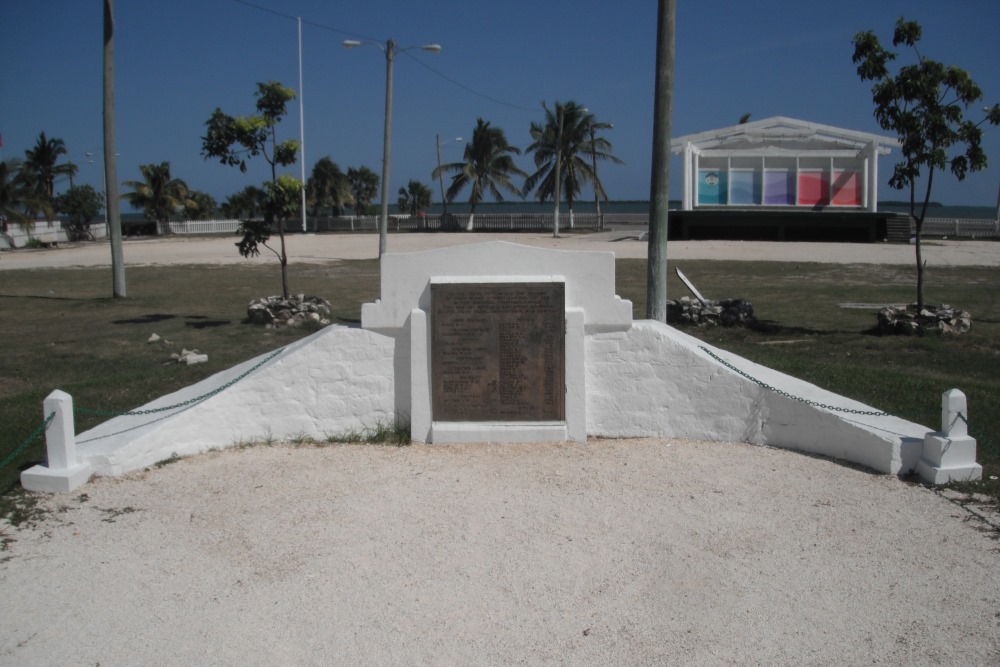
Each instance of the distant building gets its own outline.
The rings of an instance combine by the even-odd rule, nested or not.
[[[876,211],[878,198],[878,155],[889,155],[891,148],[900,147],[896,138],[849,130],[783,117],[774,117],[676,138],[671,143],[671,151],[683,156],[683,178],[682,211],[703,209],[758,210],[762,208],[791,210]]]

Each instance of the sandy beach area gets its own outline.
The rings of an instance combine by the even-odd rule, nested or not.
[[[729,241],[669,241],[667,258],[675,260],[778,261],[911,265],[915,263],[913,247],[905,244],[892,244]],[[550,234],[456,233],[409,233],[389,234],[388,252],[412,252],[446,246],[499,240],[552,249],[610,251],[620,258],[646,258],[647,242],[639,240],[642,228],[635,226],[595,233],[571,233],[554,239]],[[260,257],[245,259],[237,254],[232,237],[199,238],[194,236],[179,237],[127,239],[123,251],[126,265],[272,263],[274,257],[263,251]],[[339,234],[291,234],[287,236],[287,250],[291,263],[312,263],[343,259],[378,258],[378,238],[376,234]],[[0,254],[0,270],[26,268],[54,268],[74,266],[110,266],[110,251],[107,243],[72,244],[52,249],[8,251]],[[1000,242],[969,240],[933,240],[924,242],[923,255],[929,266],[1000,266]]]
[[[968,497],[791,451],[736,443],[709,443],[652,438],[559,443],[380,446],[261,445],[200,455],[117,478],[99,478],[69,494],[41,497],[42,516],[18,528],[0,522],[0,587],[3,593],[0,665],[719,665],[1000,665],[1000,516]],[[672,258],[697,259],[912,263],[911,246],[719,242],[671,242]],[[127,241],[126,260],[129,264],[243,262],[227,238]],[[290,236],[294,262],[376,257],[375,235]],[[107,245],[86,244],[78,247],[2,253],[0,269],[109,265]],[[626,231],[555,238],[518,234],[516,241],[552,247],[614,250],[619,257],[645,257],[645,244]],[[997,266],[1000,244],[964,241],[928,245],[929,264]],[[491,239],[493,235],[391,235],[391,252]]]

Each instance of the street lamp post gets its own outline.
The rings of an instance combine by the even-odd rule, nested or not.
[[[441,147],[442,143],[440,139],[440,135],[436,135],[437,155],[437,164],[443,211],[442,218],[445,224],[447,221],[447,201],[445,195],[443,184],[443,175],[441,171]],[[463,141],[462,137],[457,137],[455,138],[444,142],[445,144],[453,142],[459,142]]]
[[[379,238],[379,259],[387,251],[388,211],[390,162],[391,126],[393,67],[395,53],[417,48],[434,53],[440,52],[441,46],[437,44],[428,44],[417,47],[408,47],[402,50],[398,49],[395,40],[389,39],[384,46],[376,42],[370,42],[383,51],[386,58],[386,87],[384,133],[381,208]],[[342,45],[346,48],[353,48],[361,45],[362,41],[354,40],[344,40]]]
[[[560,237],[560,206],[561,164],[562,142],[564,111],[564,107],[559,105],[558,114],[558,128],[556,146],[556,161],[555,174],[554,197],[555,202],[554,213],[554,237]]]

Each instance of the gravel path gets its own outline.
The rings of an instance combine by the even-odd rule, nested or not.
[[[988,525],[929,489],[788,451],[744,445],[646,439],[590,441],[584,444],[259,447],[206,454],[118,479],[100,479],[74,494],[45,500],[53,511],[32,528],[6,531],[12,539],[0,565],[4,597],[0,665],[96,665],[563,664],[1000,665],[1000,545]]]

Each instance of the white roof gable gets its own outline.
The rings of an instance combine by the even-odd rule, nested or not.
[[[901,145],[896,138],[834,127],[785,117],[778,116],[765,119],[675,138],[670,143],[672,152],[681,153],[688,142],[700,149],[722,149],[754,151],[763,151],[767,146],[796,147],[802,150],[819,150],[850,149],[859,150],[873,143],[881,155],[888,155],[891,148]]]

